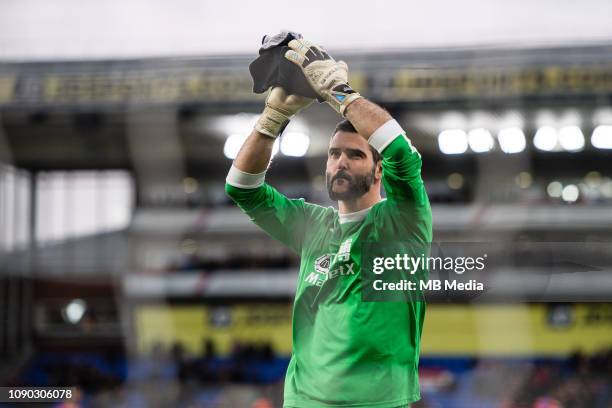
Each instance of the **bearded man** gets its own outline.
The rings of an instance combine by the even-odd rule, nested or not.
[[[362,300],[362,242],[383,242],[406,241],[426,244],[432,241],[432,221],[430,205],[421,176],[421,157],[399,124],[383,109],[354,91],[348,84],[348,66],[343,62],[334,60],[323,48],[302,39],[291,41],[285,57],[298,65],[315,92],[345,119],[335,127],[329,146],[326,168],[326,181],[330,198],[338,203],[337,208],[320,206],[300,199],[290,199],[265,182],[265,176],[270,160],[273,144],[292,116],[311,104],[313,100],[296,95],[288,95],[280,86],[271,89],[262,115],[234,161],[226,180],[226,192],[256,225],[297,253],[301,259],[293,310],[293,350],[285,381],[284,407],[367,407],[388,408],[405,407],[419,399],[418,365],[421,334],[425,313],[425,302],[368,302]],[[381,186],[387,197],[382,199]]]

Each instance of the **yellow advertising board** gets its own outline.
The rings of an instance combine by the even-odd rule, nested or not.
[[[201,353],[205,341],[210,340],[214,343],[216,351],[223,356],[230,353],[234,344],[270,344],[277,354],[291,354],[291,306],[287,304],[252,304],[248,305],[218,306],[170,306],[166,305],[141,307],[135,310],[134,320],[137,336],[138,350],[147,351],[156,343],[168,346],[178,341],[191,353]]]
[[[577,350],[590,353],[612,346],[612,304],[593,303],[553,305],[533,304],[493,305],[428,305],[422,342],[422,355],[493,356],[563,356]],[[291,351],[291,310],[289,304],[241,304],[228,306],[143,306],[135,309],[134,319],[139,350],[145,352],[157,343],[169,346],[175,342],[182,343],[191,353],[200,353],[206,340],[214,342],[218,354],[227,355],[236,343],[260,344],[269,343],[277,354],[288,355]]]
[[[432,305],[428,307],[422,343],[422,354],[493,356],[566,355],[575,350],[591,353],[606,348],[612,347],[612,304],[593,304],[544,305],[534,304],[463,306],[451,305]]]

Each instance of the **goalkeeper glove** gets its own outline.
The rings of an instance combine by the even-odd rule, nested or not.
[[[287,94],[282,87],[273,87],[269,92],[265,102],[265,109],[255,125],[255,129],[259,132],[273,138],[278,137],[282,132],[289,122],[291,116],[292,116],[302,109],[312,104],[314,100],[303,96]]]
[[[317,94],[321,97],[338,112],[343,116],[348,106],[357,99],[361,98],[361,95],[352,89],[348,84],[348,65],[343,61],[336,61],[321,47],[302,39],[293,39],[287,45],[292,49],[285,52],[285,57],[300,67],[308,81]]]

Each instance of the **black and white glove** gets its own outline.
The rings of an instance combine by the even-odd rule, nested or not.
[[[344,116],[347,106],[362,96],[351,88],[348,84],[348,65],[343,61],[336,61],[321,47],[311,43],[303,39],[293,39],[287,45],[292,49],[285,52],[285,57],[297,65],[301,68],[306,78],[316,93],[320,96],[339,113]]]
[[[259,132],[273,138],[278,137],[287,125],[291,117],[298,112],[313,103],[314,100],[303,96],[287,94],[283,88],[279,87],[272,87],[269,92],[265,102],[265,109],[255,125],[255,129]]]

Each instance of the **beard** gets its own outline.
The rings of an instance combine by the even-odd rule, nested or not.
[[[356,175],[352,176],[344,170],[340,170],[333,178],[330,173],[326,174],[326,181],[328,193],[331,200],[336,201],[348,201],[356,199],[362,196],[368,192],[374,182],[376,167],[374,165],[370,173],[363,175]],[[333,185],[336,179],[346,179],[348,186],[346,190],[340,193],[333,191]]]

